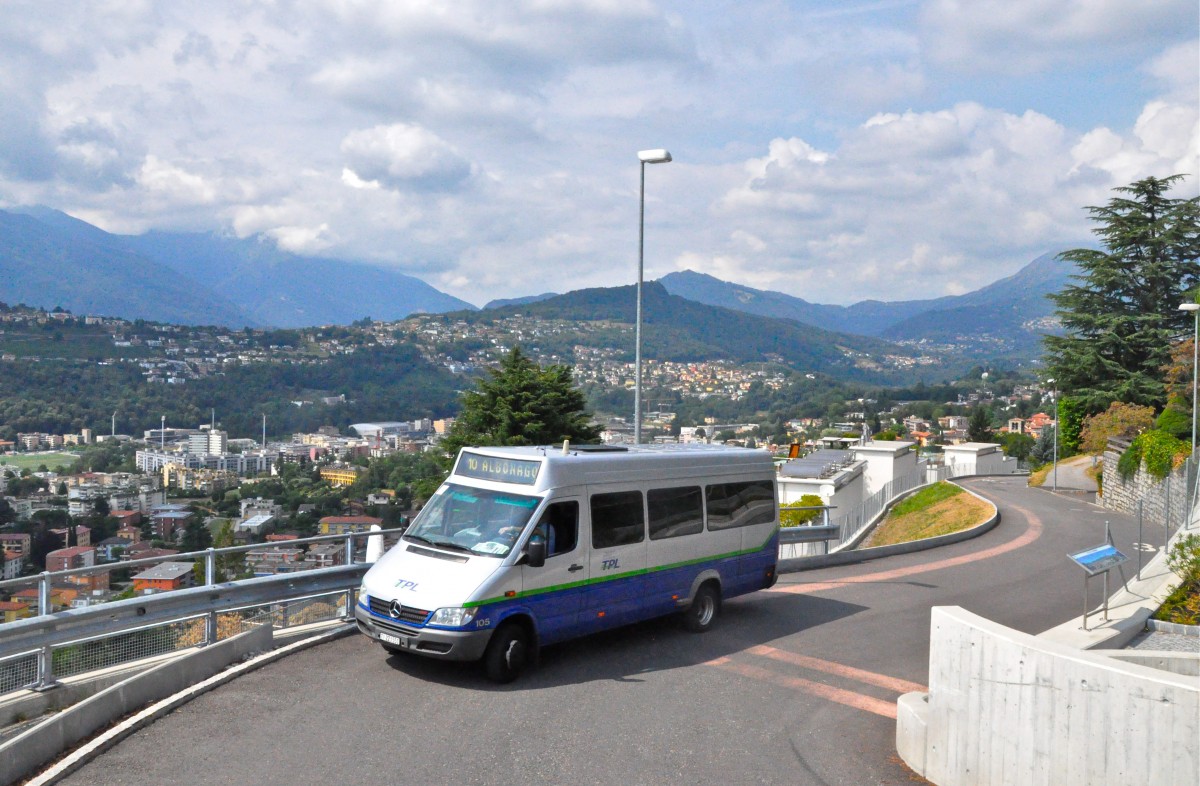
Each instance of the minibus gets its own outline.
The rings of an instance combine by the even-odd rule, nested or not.
[[[470,447],[461,449],[452,473],[431,497],[398,542],[366,572],[354,611],[359,630],[391,652],[451,660],[482,660],[486,675],[496,682],[510,682],[531,662],[540,646],[676,612],[688,630],[703,632],[715,625],[724,599],[772,586],[776,580],[779,523],[772,457],[766,451],[703,445],[626,446],[564,444],[560,447]]]

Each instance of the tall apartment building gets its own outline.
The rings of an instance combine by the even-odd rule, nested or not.
[[[228,440],[226,432],[219,430],[205,430],[200,433],[188,435],[188,452],[195,455],[218,456],[226,453]]]

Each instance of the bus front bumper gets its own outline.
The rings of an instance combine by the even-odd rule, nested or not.
[[[481,659],[490,637],[491,629],[461,631],[429,628],[415,628],[376,617],[360,606],[355,606],[355,618],[360,632],[392,650],[410,652],[419,655],[448,660],[469,661]]]

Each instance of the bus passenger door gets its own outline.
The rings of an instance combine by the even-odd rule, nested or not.
[[[640,610],[644,600],[647,551],[643,495],[640,490],[590,494],[589,500],[591,535],[590,582],[583,599],[581,623],[586,630],[594,630],[623,624],[641,618]]]
[[[588,550],[586,544],[581,542],[579,514],[580,502],[574,499],[563,499],[549,503],[535,526],[533,534],[543,537],[547,545],[547,559],[543,566],[536,568],[526,565],[522,566],[524,595],[527,605],[536,617],[540,640],[545,644],[571,637],[577,633],[581,601],[589,573]]]

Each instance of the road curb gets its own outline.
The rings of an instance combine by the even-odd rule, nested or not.
[[[954,483],[968,493],[985,502],[993,508],[993,514],[988,520],[969,529],[936,537],[885,546],[839,552],[826,555],[816,555],[786,559],[778,562],[777,573],[790,573],[849,564],[854,564],[885,557],[918,552],[969,540],[984,534],[996,526],[1001,521],[1001,515],[996,504],[973,491],[958,484]]]
[[[23,786],[47,786],[58,782],[135,732],[193,699],[248,673],[301,650],[336,639],[354,632],[355,626],[350,622],[338,629],[293,643],[238,664],[155,703],[120,722],[115,726],[69,754],[48,769],[25,782]]]

